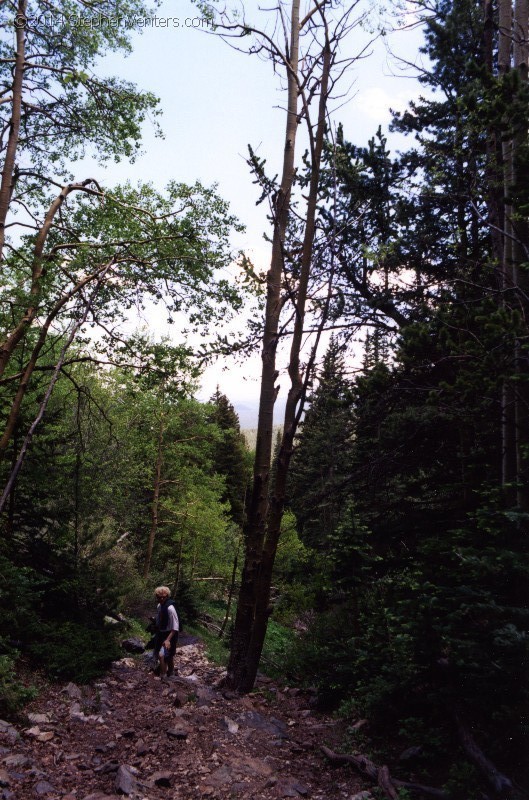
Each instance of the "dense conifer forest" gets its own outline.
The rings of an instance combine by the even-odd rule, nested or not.
[[[82,167],[85,154],[134,163],[146,119],[158,124],[157,97],[99,69],[104,53],[130,51],[130,35],[121,27],[38,24],[47,2],[16,0],[0,8],[0,253],[2,257],[0,379],[0,718],[17,721],[46,682],[91,683],[121,657],[120,640],[147,620],[155,585],[169,585],[185,629],[206,639],[212,657],[227,665],[224,686],[239,697],[253,690],[258,669],[282,682],[316,691],[317,707],[345,722],[340,754],[364,754],[404,779],[413,769],[427,796],[477,800],[528,797],[529,668],[529,7],[526,0],[424,0],[408,10],[423,32],[420,98],[392,117],[391,130],[406,144],[395,153],[381,127],[364,143],[355,142],[332,102],[342,92],[339,81],[362,52],[355,39],[369,9],[333,0],[280,2],[273,31],[250,6],[234,17],[215,3],[199,5],[214,35],[268,61],[284,76],[285,146],[282,174],[269,176],[266,161],[249,147],[248,171],[269,210],[271,265],[267,273],[233,250],[233,235],[242,229],[218,187],[179,183],[177,164],[165,187],[133,182],[113,187]],[[249,447],[228,389],[221,382],[208,403],[196,399],[205,362],[247,358],[258,349],[263,362],[259,419]],[[141,0],[70,2],[70,13],[149,14]],[[151,308],[175,321],[175,339],[130,328],[135,309]],[[421,788],[399,788],[379,777],[379,797],[421,796]],[[289,383],[283,420],[273,416],[279,383]],[[224,325],[239,314],[240,331],[227,335]],[[397,4],[385,12],[398,25]],[[298,127],[309,144],[295,144]]]

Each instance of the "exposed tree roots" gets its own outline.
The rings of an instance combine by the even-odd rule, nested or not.
[[[389,800],[398,800],[397,790],[403,788],[414,794],[434,798],[438,800],[449,800],[449,795],[443,790],[411,782],[403,781],[392,777],[387,766],[379,767],[364,755],[337,754],[323,745],[322,750],[326,757],[333,763],[340,764],[349,763],[379,786]]]
[[[509,778],[498,770],[497,768],[483,752],[475,740],[469,728],[463,721],[460,715],[454,709],[452,713],[457,729],[460,742],[465,752],[470,759],[478,768],[487,780],[497,796],[501,798],[507,798],[514,800],[523,797],[527,797],[527,794],[517,789]]]

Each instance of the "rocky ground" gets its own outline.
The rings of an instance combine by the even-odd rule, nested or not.
[[[191,800],[195,798],[225,798],[270,800],[277,798],[311,798],[315,800],[353,800],[370,796],[349,766],[331,766],[321,751],[321,745],[339,748],[339,722],[315,713],[312,695],[260,678],[255,693],[242,697],[216,689],[223,671],[206,660],[201,642],[184,642],[177,650],[178,674],[163,682],[153,675],[143,658],[126,658],[116,663],[106,677],[88,688],[71,684],[52,688],[28,708],[28,725],[14,725],[0,721],[0,799],[5,800],[41,798],[48,800],[99,800],[128,796],[134,800]]]

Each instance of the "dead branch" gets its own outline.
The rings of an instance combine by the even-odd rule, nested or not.
[[[520,793],[516,792],[512,782],[507,776],[500,772],[497,768],[483,752],[475,740],[470,730],[456,711],[452,711],[452,715],[454,719],[458,733],[459,739],[464,750],[468,756],[483,774],[495,792],[500,797],[506,797],[513,798],[522,796]]]
[[[208,630],[214,633],[218,636],[221,630],[221,626],[214,622],[213,622],[211,618],[206,615],[199,615],[198,620],[199,624],[206,628]]]
[[[391,777],[387,766],[377,767],[370,759],[363,755],[337,754],[325,746],[321,746],[322,751],[329,761],[336,764],[351,764],[362,774],[381,787],[389,799],[394,800],[397,796],[396,790],[401,788],[418,795],[435,798],[439,800],[449,800],[449,795],[443,790],[411,782],[403,781]]]

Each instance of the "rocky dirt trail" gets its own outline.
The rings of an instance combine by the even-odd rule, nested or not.
[[[223,671],[206,660],[201,642],[184,642],[177,648],[177,675],[163,682],[149,671],[145,659],[126,658],[116,663],[106,677],[86,688],[72,684],[52,688],[28,709],[28,725],[12,725],[0,721],[0,799],[5,800],[109,800],[126,796],[134,800],[191,800],[195,798],[237,799],[310,798],[314,800],[349,800],[369,797],[361,781],[348,766],[331,766],[321,751],[321,744],[339,748],[339,723],[314,711],[313,695],[260,678],[255,692],[245,698],[217,689]]]

